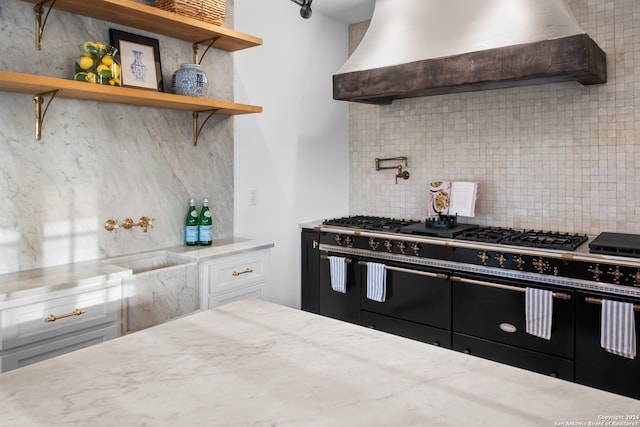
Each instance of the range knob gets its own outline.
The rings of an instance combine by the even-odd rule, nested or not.
[[[500,266],[500,267],[504,267],[504,265],[508,259],[503,255],[505,254],[499,253],[501,254],[497,255],[495,259],[497,260]]]
[[[638,271],[634,274],[629,276],[633,282],[633,285],[637,287],[638,286],[640,286],[640,269],[638,269]]]
[[[421,249],[420,245],[417,243],[413,243],[411,246],[411,250],[412,250],[415,256],[418,256]]]
[[[534,259],[532,265],[533,263],[534,268],[539,272],[537,273],[543,274],[548,271],[550,271],[550,266],[548,261],[545,261],[542,257],[538,259]]]
[[[390,240],[386,240],[384,244],[384,245],[388,251],[389,252],[393,251],[392,250],[393,244]]]
[[[346,246],[351,247],[353,243],[353,238],[351,236],[347,236],[344,238],[344,242]]]
[[[338,234],[334,236],[334,238],[337,244],[340,245],[341,245],[342,241],[342,236],[339,234]]]
[[[620,278],[624,276],[624,273],[620,272],[619,266],[616,266],[615,269],[610,268],[608,272],[609,275],[613,276],[613,280],[615,284],[619,284],[620,282]]]
[[[595,267],[591,266],[590,267],[587,271],[593,274],[593,280],[598,281],[600,280],[600,276],[605,272],[599,268],[599,264],[596,264]]]
[[[379,243],[375,238],[371,237],[369,239],[369,245],[370,249],[374,251],[378,249],[379,245]]]
[[[405,242],[401,241],[398,241],[396,244],[396,245],[399,249],[402,255],[404,252],[406,248]]]

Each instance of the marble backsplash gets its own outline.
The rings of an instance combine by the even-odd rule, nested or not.
[[[215,237],[230,237],[233,233],[233,118],[216,115],[206,124],[196,148],[192,142],[192,115],[188,112],[55,98],[47,112],[41,142],[36,142],[34,135],[34,108],[30,95],[0,92],[0,253],[0,274],[179,245],[183,240],[183,224],[189,198],[209,198],[213,212]],[[73,63],[84,40],[109,41],[109,27],[159,40],[165,90],[170,91],[171,74],[182,64],[192,60],[191,43],[55,10],[51,12],[46,25],[42,52],[35,49],[33,4],[13,0],[0,3],[0,69],[63,78],[73,77]],[[233,102],[233,55],[213,48],[201,63],[210,80],[209,97]],[[114,233],[104,230],[104,222],[111,217],[120,221],[127,217],[137,220],[142,216],[155,218],[155,225],[146,233],[139,227]],[[226,26],[233,27],[233,2],[228,0]]]

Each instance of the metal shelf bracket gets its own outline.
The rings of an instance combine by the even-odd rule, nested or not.
[[[48,108],[60,89],[56,89],[51,91],[38,94],[33,97],[33,102],[35,106],[35,137],[37,141],[41,140],[42,127]],[[44,101],[44,95],[52,95],[45,106],[44,110],[42,110],[42,105]]]
[[[193,43],[192,47],[193,49],[193,63],[199,65],[204,57],[210,49],[221,36],[217,36],[209,39],[202,40],[197,42]],[[194,137],[193,142],[194,147],[196,146],[201,132],[206,123],[219,109],[210,110],[210,112],[206,119],[202,123],[198,129],[198,123],[199,115],[198,111],[193,113],[193,125]],[[198,60],[199,45],[208,43],[207,47],[201,57]]]
[[[36,15],[36,49],[41,51],[42,47],[42,42],[44,30],[47,20],[52,9],[57,0],[42,0],[34,6],[34,11]],[[43,20],[44,6],[51,1],[51,3]]]
[[[193,128],[194,136],[193,143],[194,147],[196,146],[201,132],[207,122],[219,109],[212,109],[214,110],[205,111],[210,113],[198,128],[199,112],[193,112]]]
[[[221,38],[221,36],[217,36],[212,38],[199,41],[194,43],[192,47],[193,49],[193,64],[201,64],[202,60],[206,54],[215,43],[215,42]],[[199,44],[204,44],[207,43],[209,44],[202,55],[198,61]]]

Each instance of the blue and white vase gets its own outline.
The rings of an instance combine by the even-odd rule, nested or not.
[[[174,73],[172,77],[172,92],[176,94],[203,98],[207,96],[208,90],[208,80],[205,73],[198,64],[181,64],[181,68]]]

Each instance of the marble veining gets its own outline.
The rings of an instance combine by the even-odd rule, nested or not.
[[[123,292],[126,303],[126,332],[133,332],[156,325],[186,314],[192,313],[198,310],[200,302],[199,297],[198,264],[194,262],[179,266],[175,266],[133,275],[123,280]]]
[[[0,375],[0,407],[3,423],[14,426],[84,426],[89,419],[94,426],[131,425],[173,426],[180,425],[234,426],[465,426],[543,426],[566,421],[595,422],[602,416],[619,414],[638,415],[638,401],[392,335],[258,300],[245,300],[201,312],[101,344]]]
[[[0,96],[0,211],[0,274],[85,261],[178,245],[183,241],[183,224],[189,198],[193,197],[200,202],[206,196],[212,203],[215,238],[233,236],[233,119],[226,116],[213,117],[202,132],[197,148],[192,145],[192,115],[186,112],[55,98],[49,109],[44,123],[42,143],[34,139],[33,104],[29,95],[2,92]],[[182,64],[192,59],[191,43],[56,10],[52,11],[47,22],[42,51],[35,51],[33,3],[9,1],[0,4],[0,69],[61,78],[71,78],[79,47],[86,40],[109,41],[109,27],[159,40],[165,90],[169,90],[171,74]],[[231,53],[211,49],[201,64],[210,78],[209,97],[233,102],[233,58]],[[144,215],[156,218],[154,228],[145,234],[138,228],[111,233],[102,228],[106,219],[138,218]],[[228,0],[225,26],[233,27],[233,0]]]

